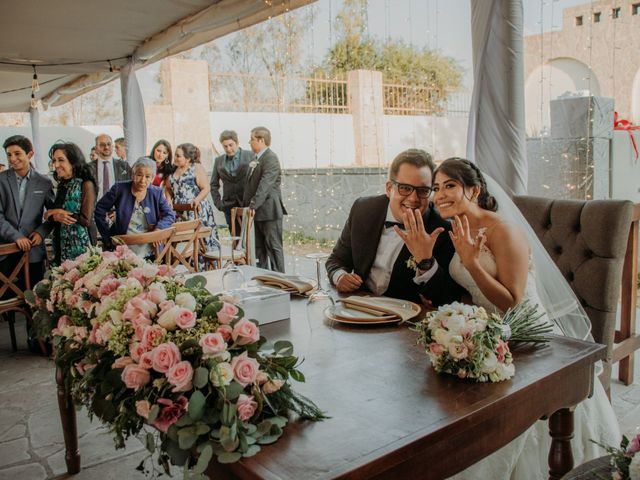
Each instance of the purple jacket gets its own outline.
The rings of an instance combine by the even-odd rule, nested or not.
[[[124,181],[115,183],[108,192],[97,202],[94,215],[97,228],[101,235],[104,247],[111,247],[111,235],[122,235],[127,233],[135,203],[135,198],[131,192],[132,181]],[[157,230],[171,227],[175,221],[175,212],[164,196],[162,188],[152,185],[148,187],[147,194],[141,204],[144,210],[149,227]],[[115,206],[116,221],[110,228],[106,219],[107,213]]]

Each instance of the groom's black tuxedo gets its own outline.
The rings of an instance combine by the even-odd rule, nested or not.
[[[333,274],[340,269],[358,274],[365,283],[373,265],[386,218],[389,202],[387,195],[358,198],[354,203],[340,237],[326,263],[326,267],[329,277],[333,282]],[[394,265],[390,283],[384,295],[419,302],[420,293],[436,306],[459,300],[464,290],[452,280],[448,273],[448,265],[455,251],[447,232],[451,229],[449,223],[441,218],[431,204],[423,216],[425,228],[428,233],[442,226],[445,230],[437,239],[433,254],[438,264],[438,269],[434,276],[424,285],[418,285],[413,282],[415,271],[406,266],[406,261],[411,255],[404,245]]]

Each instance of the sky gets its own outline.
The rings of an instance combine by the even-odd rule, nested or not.
[[[464,71],[463,86],[468,89],[472,89],[472,54],[470,24],[470,0],[369,0],[369,5],[366,13],[368,33],[380,39],[402,39],[407,43],[440,51],[444,55],[451,57],[457,61]],[[311,61],[319,63],[336,37],[332,24],[342,5],[343,0],[320,0],[302,9],[313,9],[313,23],[306,39],[307,45],[305,50],[310,52]],[[588,2],[588,0],[523,0],[525,36],[562,28],[562,8]],[[155,76],[160,64],[156,64],[139,71],[138,75],[146,102],[152,101],[157,97],[159,89],[155,83]],[[223,48],[235,34],[231,34],[215,41]]]

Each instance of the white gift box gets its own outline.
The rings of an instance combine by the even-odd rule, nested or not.
[[[611,98],[591,96],[559,98],[550,102],[551,137],[556,138],[612,138],[614,117],[614,100]]]
[[[258,320],[260,325],[290,318],[290,297],[289,293],[273,288],[262,286],[251,286],[247,287],[224,292],[238,299],[238,305],[243,309],[246,318]]]

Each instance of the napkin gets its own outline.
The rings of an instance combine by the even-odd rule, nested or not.
[[[281,289],[292,293],[305,294],[312,290],[316,285],[308,279],[295,275],[288,275],[276,272],[269,272],[271,273],[254,276],[253,279],[259,281],[265,285]]]
[[[341,300],[345,307],[350,309],[363,311],[375,316],[385,317],[391,315],[396,316],[404,321],[411,319],[418,314],[420,310],[419,306],[409,301],[385,297],[350,296]]]

